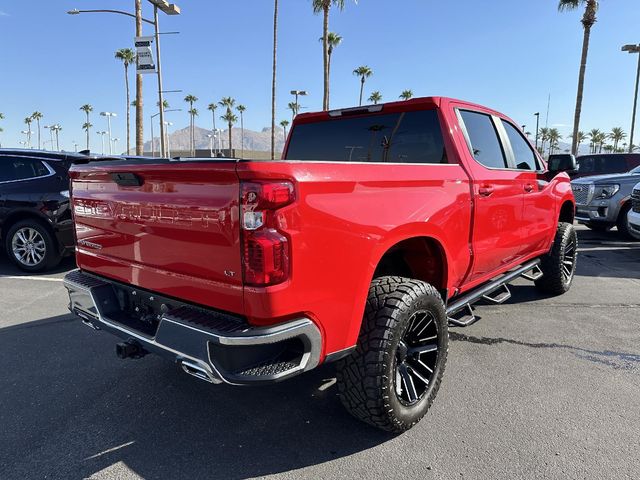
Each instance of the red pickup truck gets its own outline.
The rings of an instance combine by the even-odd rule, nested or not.
[[[570,288],[576,265],[577,237],[573,228],[574,202],[567,171],[575,168],[575,159],[557,163],[550,172],[515,122],[493,110],[458,100],[435,97],[296,116],[281,161],[253,161],[233,159],[136,159],[93,162],[72,167],[72,203],[76,226],[78,267],[64,279],[70,296],[70,308],[88,325],[123,338],[116,351],[121,358],[138,358],[152,351],[172,358],[189,374],[209,382],[245,385],[283,380],[327,362],[336,361],[338,388],[343,403],[353,415],[382,429],[398,432],[408,429],[423,417],[436,395],[446,363],[449,325],[466,326],[476,320],[471,305],[480,300],[500,304],[510,296],[507,283],[523,275],[547,293],[562,294]]]

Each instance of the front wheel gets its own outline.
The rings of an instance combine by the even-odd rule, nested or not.
[[[337,363],[338,389],[342,403],[353,416],[383,430],[398,433],[408,430],[425,415],[436,396],[445,367],[448,344],[448,323],[442,298],[434,287],[424,282],[395,276],[388,276],[374,279],[369,290],[362,327],[355,353]]]
[[[542,257],[540,267],[544,275],[535,282],[536,287],[542,291],[549,294],[558,295],[565,293],[569,290],[575,274],[577,259],[577,255],[578,241],[576,232],[572,224],[560,222],[558,225],[552,248],[548,254]]]
[[[640,236],[633,233],[629,225],[628,215],[631,209],[631,205],[628,201],[622,208],[618,217],[617,223],[617,227],[618,231],[625,239],[630,240],[640,240]]]

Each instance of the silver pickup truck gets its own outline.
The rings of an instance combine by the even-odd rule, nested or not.
[[[636,167],[629,172],[621,174],[602,175],[578,178],[572,181],[572,188],[576,202],[576,221],[596,231],[606,231],[615,226],[622,235],[628,238],[640,240],[640,235],[630,228],[628,214],[632,207],[631,195],[635,185],[640,181],[640,167]]]

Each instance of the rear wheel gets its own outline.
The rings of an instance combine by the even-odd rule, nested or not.
[[[578,244],[576,232],[572,224],[560,222],[558,225],[553,245],[549,253],[542,257],[540,267],[544,275],[535,282],[536,287],[544,292],[556,295],[566,293],[570,288],[575,272],[577,261],[577,250]]]
[[[52,236],[46,227],[37,221],[33,220],[25,220],[17,223],[11,227],[7,233],[5,240],[5,247],[8,257],[21,269],[28,272],[36,272],[55,267],[59,262],[61,258],[57,251],[55,242]]]
[[[370,288],[360,335],[355,353],[337,363],[338,388],[342,402],[349,412],[357,418],[381,429],[398,433],[408,430],[425,415],[437,393],[445,367],[448,344],[448,324],[444,305],[440,295],[434,287],[424,282],[401,277],[386,276],[375,279]]]

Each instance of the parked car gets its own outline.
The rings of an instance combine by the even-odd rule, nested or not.
[[[115,348],[120,358],[139,358],[152,351],[175,360],[185,372],[205,381],[238,385],[268,383],[283,380],[327,362],[336,361],[338,390],[345,407],[356,417],[382,429],[397,432],[409,429],[423,417],[438,392],[447,357],[449,324],[466,327],[476,320],[470,305],[482,299],[499,305],[510,297],[507,283],[524,275],[542,291],[556,295],[570,289],[576,266],[577,238],[573,227],[574,201],[568,176],[560,171],[575,169],[573,157],[550,172],[516,123],[494,110],[462,101],[438,97],[297,115],[281,161],[159,159],[77,164],[71,171],[79,269],[65,276],[71,308],[88,326],[115,334],[125,340]]]
[[[616,174],[585,177],[572,181],[572,188],[575,198],[577,207],[576,216],[577,221],[596,231],[606,231],[616,226],[619,232],[627,238],[634,239],[638,237],[629,229],[628,214],[632,207],[631,195],[633,188],[640,179],[640,166],[630,172],[622,174]]]
[[[581,177],[629,172],[640,165],[640,153],[617,153],[615,154],[598,154],[582,155],[577,157],[577,167],[576,171],[569,174],[572,179],[576,179]]]
[[[0,235],[8,258],[21,269],[30,272],[36,272],[55,267],[63,257],[74,252],[74,240],[71,213],[69,206],[69,184],[68,171],[74,159],[84,158],[83,155],[32,150],[18,150],[0,149]]]
[[[640,239],[640,182],[634,186],[631,196],[631,208],[628,214],[628,226],[631,233],[636,237]]]

